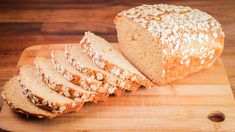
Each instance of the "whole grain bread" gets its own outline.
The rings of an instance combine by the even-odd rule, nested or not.
[[[83,102],[81,101],[75,101],[59,94],[45,85],[45,84],[42,80],[37,73],[36,69],[35,69],[31,66],[25,65],[20,68],[19,77],[19,82],[22,90],[25,96],[26,95],[27,96],[29,100],[37,106],[49,111],[56,113],[66,113],[80,110],[83,105]]]
[[[123,11],[116,16],[115,20],[120,50],[131,63],[152,81],[156,84],[162,85],[184,77],[191,73],[198,72],[211,66],[221,54],[224,46],[224,33],[218,21],[206,13],[199,10],[188,7],[162,4],[157,4],[155,5],[146,5],[140,6]]]
[[[93,79],[90,77],[84,74],[83,74],[77,70],[70,64],[65,56],[64,51],[61,50],[51,51],[51,60],[56,70],[64,75],[66,79],[74,84],[82,87],[87,88],[90,90],[93,89],[95,91],[99,91],[99,88],[101,91],[105,91],[104,90],[102,86],[102,81],[100,81]]]
[[[105,101],[107,98],[109,94],[104,90],[99,89],[100,88],[95,89],[92,89],[92,87],[83,87],[83,88],[72,83],[66,80],[62,74],[56,71],[55,67],[54,66],[50,60],[42,57],[37,57],[34,62],[36,69],[42,79],[49,87],[62,95],[63,95],[70,98],[76,100],[74,101],[79,101],[79,100],[87,102],[90,101],[95,102],[95,103],[99,101]]]
[[[84,50],[92,59],[95,64],[106,71],[124,80],[130,80],[135,82],[148,88],[152,87],[153,83],[150,81],[144,76],[123,56],[121,52],[117,49],[110,43],[104,39],[90,32],[86,32],[80,43],[81,46]]]
[[[27,117],[30,116],[36,117],[39,118],[46,118],[51,119],[59,115],[59,114],[54,113],[47,111],[43,109],[42,109],[34,104],[24,95],[23,94],[21,89],[20,86],[19,82],[17,78],[19,77],[15,76],[12,78],[4,84],[3,88],[2,95],[3,98],[6,102],[15,112],[26,115]]]
[[[103,82],[103,86],[108,89],[109,93],[115,93],[115,91],[117,91],[121,92],[121,88],[123,92],[125,88],[127,90],[131,89],[136,89],[140,86],[135,86],[129,81],[122,80],[103,70],[96,66],[92,61],[82,50],[79,45],[67,45],[65,49],[66,57],[69,61],[70,65],[71,64],[78,70],[82,73],[87,75],[95,79]]]

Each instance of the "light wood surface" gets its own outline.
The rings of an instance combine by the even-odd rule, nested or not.
[[[146,0],[142,1],[138,0],[74,0],[1,0],[0,3],[0,75],[0,93],[4,83],[11,78],[16,70],[16,65],[23,50],[29,46],[41,44],[65,43],[70,42],[78,42],[81,38],[84,32],[89,30],[103,37],[111,42],[117,42],[115,26],[113,22],[113,19],[118,12],[143,4],[153,4],[164,3],[168,4],[190,6],[190,7],[199,9],[208,13],[214,17],[220,22],[225,33],[225,47],[221,58],[224,63],[227,74],[234,94],[235,94],[235,18],[235,0],[163,0]],[[2,98],[0,98],[0,111],[2,106]]]
[[[27,119],[15,113],[4,103],[2,111],[0,115],[0,128],[5,130],[20,131],[53,131],[58,130],[62,131],[77,130],[85,130],[102,131],[106,130],[117,131],[129,130],[140,131],[146,130],[151,131],[218,131],[235,131],[235,102],[232,93],[222,61],[219,59],[211,68],[189,76],[184,79],[175,82],[170,85],[148,89],[142,88],[135,92],[128,92],[118,97],[112,96],[105,102],[94,104],[89,103],[84,106],[80,112],[67,114],[51,120],[41,120]],[[42,56],[49,57],[50,51],[54,49],[64,49],[63,43],[58,45],[42,45],[30,47],[25,50],[21,56],[18,65],[32,64],[35,56]],[[219,118],[224,116],[225,120],[221,122],[215,122],[208,119],[209,114]]]

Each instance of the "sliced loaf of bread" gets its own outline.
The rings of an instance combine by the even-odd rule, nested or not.
[[[124,81],[120,79],[101,69],[95,65],[92,61],[82,50],[79,45],[67,45],[65,48],[65,50],[66,56],[69,61],[70,65],[71,64],[78,70],[82,73],[87,75],[97,80],[102,81],[105,88],[108,88],[109,93],[115,93],[115,91],[121,91],[122,88],[124,92],[124,89],[128,90],[132,88],[133,85],[132,82],[128,81]]]
[[[39,118],[46,118],[51,119],[59,115],[60,114],[53,113],[40,108],[41,107],[38,107],[34,104],[24,95],[23,95],[22,91],[20,87],[19,81],[18,80],[16,75],[15,77],[11,78],[8,82],[7,81],[3,87],[3,89],[2,96],[7,103],[14,111],[19,113],[24,114],[28,117],[29,116],[31,116]]]
[[[54,66],[50,60],[42,57],[36,57],[34,63],[36,68],[40,76],[45,83],[52,89],[65,96],[75,100],[76,101],[77,101],[81,100],[86,102],[91,101],[93,102],[104,101],[106,100],[109,94],[104,90],[102,92],[101,90],[97,91],[97,89],[93,89],[88,87],[85,89],[70,82],[65,79],[61,73],[57,72]]]
[[[49,111],[56,113],[66,113],[80,110],[83,105],[83,102],[81,101],[75,101],[59,94],[45,85],[45,84],[42,80],[38,75],[36,69],[31,66],[27,66],[26,64],[26,66],[22,66],[20,69],[19,76],[19,82],[24,94],[29,98],[29,100],[37,106]]]
[[[83,38],[80,42],[81,46],[84,50],[92,59],[96,65],[114,75],[124,80],[124,79],[128,79],[135,82],[148,88],[152,87],[154,84],[135,68],[121,53],[120,51],[115,48],[112,44],[108,42],[104,39],[90,32],[86,32]]]

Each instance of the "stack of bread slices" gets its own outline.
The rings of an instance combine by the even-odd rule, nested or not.
[[[39,57],[35,58],[33,66],[27,65],[20,67],[20,71],[18,75],[9,80],[4,86],[4,91],[2,92],[2,96],[11,108],[17,112],[24,114],[41,118],[53,118],[64,113],[79,111],[85,102],[92,102],[96,103],[101,101],[105,101],[110,94],[113,94],[118,96],[127,91],[136,91],[140,86],[144,86],[148,88],[152,87],[153,83],[144,76],[133,66],[129,62],[118,50],[114,48],[112,44],[90,32],[86,32],[80,43],[81,44],[66,45],[65,51],[59,50],[52,51],[50,59],[49,58]]]

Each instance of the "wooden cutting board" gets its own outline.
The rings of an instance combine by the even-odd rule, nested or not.
[[[128,92],[118,97],[113,96],[109,97],[107,101],[96,104],[89,103],[85,104],[81,111],[77,113],[72,113],[61,116],[52,120],[27,119],[20,115],[13,112],[5,102],[0,115],[0,128],[12,131],[53,131],[58,130],[62,131],[77,130],[82,130],[105,131],[109,130],[116,131],[130,130],[139,131],[191,131],[235,131],[235,103],[222,61],[219,59],[211,68],[189,76],[183,79],[166,86],[149,89],[142,88],[135,92]],[[42,56],[49,57],[51,50],[58,49],[64,49],[64,44],[58,44],[56,45],[39,45],[27,48],[22,54],[18,64],[20,66],[27,64],[32,64],[35,56]]]

